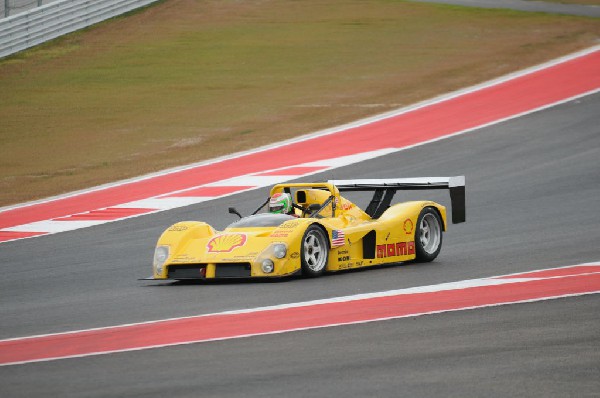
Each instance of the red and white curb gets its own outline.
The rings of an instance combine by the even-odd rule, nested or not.
[[[207,184],[191,187],[161,195],[125,203],[110,207],[93,210],[61,217],[11,227],[0,230],[0,242],[2,238],[35,236],[65,232],[144,215],[191,205],[254,189],[271,186],[278,183],[295,179],[389,154],[397,151],[397,149],[383,149],[353,155],[301,164],[293,166],[240,176]]]
[[[8,241],[68,231],[185,206],[345,166],[461,134],[508,120],[596,92],[600,91],[600,45],[585,51],[426,102],[346,125],[250,151],[186,167],[37,202],[0,209],[0,243]]]
[[[524,303],[568,297],[600,293],[600,262],[591,263],[478,279],[326,299],[178,318],[45,335],[0,340],[0,366],[13,365],[173,346],[196,343],[240,338],[387,320],[519,303]]]

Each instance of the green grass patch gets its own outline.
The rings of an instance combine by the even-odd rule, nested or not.
[[[502,75],[594,44],[600,35],[600,21],[595,19],[382,0],[364,1],[215,1],[171,0],[123,18],[118,18],[0,61],[0,205],[35,199],[244,150],[393,109]]]

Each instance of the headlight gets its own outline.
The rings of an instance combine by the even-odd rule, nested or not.
[[[262,271],[265,273],[272,273],[274,269],[274,264],[272,260],[268,259],[264,259],[261,264]]]
[[[280,244],[275,244],[273,247],[273,253],[276,258],[281,259],[285,257],[287,253],[287,248],[285,244],[279,243]]]
[[[153,264],[155,273],[160,275],[163,271],[163,266],[169,256],[169,247],[167,246],[158,246],[155,250]]]
[[[263,273],[268,274],[275,272],[275,262],[286,257],[287,253],[287,245],[283,243],[273,243],[266,248],[256,259],[256,264],[260,266]]]

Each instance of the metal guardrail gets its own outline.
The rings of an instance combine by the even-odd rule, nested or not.
[[[152,3],[159,0],[59,0],[7,18],[0,19],[0,58],[4,57],[72,32]]]
[[[0,19],[3,18],[19,14],[19,13],[24,12],[33,8],[41,6],[57,0],[0,0]]]

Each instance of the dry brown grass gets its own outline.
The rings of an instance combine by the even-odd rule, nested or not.
[[[555,58],[596,43],[600,33],[600,21],[585,18],[454,7],[396,1],[213,1],[169,0],[125,18],[116,19],[0,62],[0,205],[31,200],[219,156],[322,129],[393,109]]]

